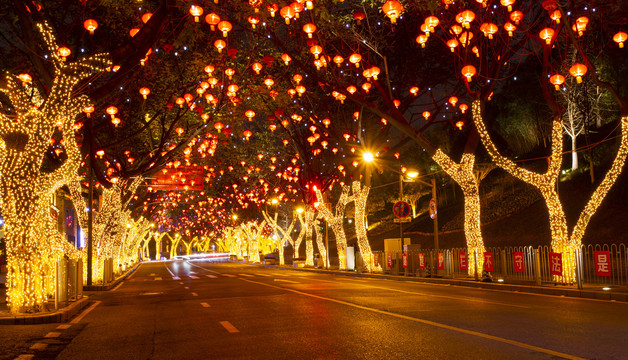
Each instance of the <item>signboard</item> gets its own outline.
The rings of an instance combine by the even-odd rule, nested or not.
[[[611,276],[610,253],[609,251],[594,251],[595,266],[596,272],[596,276],[602,276],[609,277]]]
[[[556,253],[550,252],[550,274],[555,275],[562,276],[562,253]]]
[[[393,213],[396,217],[401,218],[405,218],[409,216],[411,211],[411,208],[409,204],[403,201],[399,201],[393,205]]]
[[[408,254],[404,253],[402,255],[402,264],[404,269],[406,269],[408,266],[408,262],[407,255]]]
[[[435,199],[431,199],[429,203],[429,210],[430,218],[433,219],[436,217],[437,213],[437,206],[436,201]]]
[[[394,218],[393,221],[395,223],[403,223],[410,222],[412,221],[411,217],[407,217],[403,218]]]
[[[418,261],[419,261],[418,265],[419,269],[425,269],[425,254],[423,253],[419,253],[418,256]]]
[[[190,190],[203,191],[204,169],[200,166],[180,166],[175,168],[165,168],[155,174],[153,179],[151,180],[150,185],[154,190],[177,191],[185,191]]]
[[[444,253],[438,253],[438,270],[444,270]]]
[[[458,255],[459,263],[459,269],[462,270],[466,270],[468,269],[467,254],[466,252],[459,252],[459,257]]]
[[[390,254],[387,254],[387,262],[388,268],[392,268],[393,267],[392,254],[388,253]]]
[[[494,270],[493,252],[484,252],[484,271],[493,272]]]
[[[379,266],[379,256],[380,255],[376,254],[374,256],[374,264],[375,268],[378,268]]]
[[[524,258],[523,252],[513,252],[513,256],[514,272],[517,273],[522,273],[525,271],[525,267]]]

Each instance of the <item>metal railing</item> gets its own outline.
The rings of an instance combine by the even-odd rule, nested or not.
[[[510,282],[521,282],[541,284],[547,282],[566,284],[577,284],[580,289],[584,284],[593,285],[628,285],[628,252],[625,244],[583,245],[571,252],[560,254],[560,262],[549,246],[528,247],[487,247],[484,254],[468,253],[466,248],[441,249],[437,251],[431,249],[402,252],[374,252],[375,264],[380,266],[383,272],[395,275],[430,277],[434,276],[452,278],[481,278],[484,270],[489,270],[486,265],[475,273],[469,274],[470,264],[482,264],[486,256],[490,257],[492,268],[490,274],[493,278],[506,280]],[[566,269],[570,264],[574,264],[576,276],[556,275],[556,271]]]

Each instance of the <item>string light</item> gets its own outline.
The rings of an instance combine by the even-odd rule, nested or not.
[[[475,250],[479,254],[483,254],[485,250],[480,226],[481,222],[480,213],[480,200],[478,186],[478,182],[473,172],[475,157],[471,152],[463,154],[460,164],[456,163],[439,149],[438,149],[432,158],[442,167],[444,171],[458,183],[462,190],[464,195],[464,207],[465,211],[464,222],[464,227],[468,254],[473,254]],[[475,261],[470,261],[468,265],[468,274],[471,275],[475,274]],[[483,269],[484,256],[478,256],[478,265],[479,269]]]
[[[68,174],[77,170],[80,163],[76,161],[78,148],[72,145],[74,137],[74,118],[91,104],[86,96],[72,97],[72,91],[80,81],[106,70],[111,64],[106,54],[98,54],[75,62],[63,61],[62,56],[55,50],[59,47],[49,25],[44,22],[37,25],[54,67],[54,81],[44,103],[33,103],[25,91],[26,87],[13,76],[8,76],[6,88],[2,89],[11,102],[17,113],[17,118],[0,115],[0,168],[0,205],[5,222],[8,271],[7,278],[7,303],[12,313],[43,311],[49,294],[54,293],[55,262],[64,255],[77,259],[81,254],[57,230],[49,213],[50,199],[63,184]],[[70,151],[67,161],[51,173],[42,173],[40,169],[51,136],[58,125],[62,129],[66,143],[66,151]]]
[[[349,186],[343,186],[341,194],[335,208],[335,214],[331,212],[331,210],[324,205],[318,207],[318,216],[326,221],[334,233],[336,241],[336,245],[338,253],[339,263],[339,270],[346,270],[346,251],[347,243],[346,236],[343,224],[345,215],[345,206],[354,200],[349,194],[351,189]],[[321,191],[318,188],[314,190],[318,203],[324,204],[323,197]]]

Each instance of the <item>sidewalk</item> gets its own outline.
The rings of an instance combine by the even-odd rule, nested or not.
[[[0,325],[24,325],[48,323],[62,322],[66,322],[71,318],[82,310],[85,306],[89,304],[89,297],[85,295],[81,298],[75,301],[69,302],[66,306],[55,311],[30,314],[13,314],[9,313],[6,301],[6,287],[2,286],[0,289]],[[107,285],[100,285],[84,286],[82,291],[107,291],[119,284],[123,280],[135,271],[141,263],[141,261],[111,283]],[[54,301],[48,303],[48,308],[54,308]]]
[[[507,279],[503,282],[485,282],[477,281],[472,278],[446,278],[442,277],[426,278],[422,277],[372,273],[361,273],[352,271],[328,270],[317,268],[297,268],[286,265],[282,266],[276,265],[254,264],[242,262],[240,263],[251,265],[278,269],[330,274],[358,277],[404,281],[409,281],[426,283],[441,284],[479,288],[501,291],[505,291],[540,294],[557,296],[574,297],[592,299],[628,302],[628,286],[612,285],[585,285],[582,290],[578,289],[576,285],[560,285],[552,283],[548,283],[538,286],[531,284],[522,284],[508,283]],[[606,286],[611,290],[602,290]]]

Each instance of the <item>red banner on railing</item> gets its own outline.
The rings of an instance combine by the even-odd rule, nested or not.
[[[388,253],[390,254],[387,254],[387,260],[388,268],[392,268],[393,264],[392,258],[392,254]]]
[[[611,276],[610,253],[609,251],[594,251],[595,267],[597,276],[602,276],[609,277]]]
[[[550,273],[551,275],[555,275],[562,276],[562,253],[557,253],[551,252],[549,253],[550,257]]]
[[[425,254],[423,253],[419,253],[418,256],[418,261],[419,261],[418,265],[419,269],[425,269]]]
[[[514,272],[517,273],[522,273],[525,271],[525,267],[524,258],[523,252],[513,252],[513,256]]]
[[[484,271],[492,272],[494,271],[494,267],[493,254],[492,252],[484,252]]]
[[[468,266],[467,259],[467,253],[465,252],[459,252],[459,266],[460,270],[467,270]]]
[[[374,265],[376,268],[379,267],[379,256],[380,255],[376,254],[374,256]]]
[[[404,269],[408,267],[408,264],[407,255],[408,254],[404,253],[402,255],[402,264]]]
[[[444,253],[438,253],[438,270],[444,270]]]

